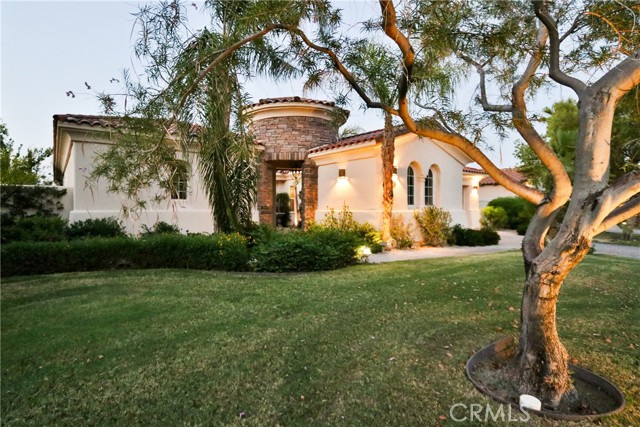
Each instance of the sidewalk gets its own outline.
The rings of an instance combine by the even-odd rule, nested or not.
[[[468,247],[421,247],[414,249],[406,249],[400,250],[396,249],[389,251],[384,251],[378,254],[373,254],[369,256],[369,263],[378,263],[429,258],[434,258],[460,256],[489,253],[520,249],[523,236],[518,236],[516,232],[511,230],[497,231],[501,238],[498,245],[490,246]]]
[[[515,231],[509,230],[497,231],[501,238],[499,244],[492,246],[470,247],[422,247],[411,249],[384,251],[382,253],[370,255],[368,261],[371,263],[379,263],[430,258],[453,257],[477,254],[482,254],[499,252],[517,249],[521,249],[521,245],[523,237],[518,235]],[[627,246],[599,243],[594,243],[595,253],[599,254],[616,256],[635,259],[640,259],[640,248],[631,246]]]

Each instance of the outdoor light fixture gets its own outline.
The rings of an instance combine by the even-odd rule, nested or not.
[[[474,185],[473,188],[473,190],[478,190],[478,186],[476,185]]]
[[[397,167],[393,167],[392,180],[394,188],[395,187],[397,182],[398,182],[398,176],[397,171],[398,173]]]
[[[346,169],[339,169],[338,174],[338,179],[341,180],[347,180],[346,171]]]

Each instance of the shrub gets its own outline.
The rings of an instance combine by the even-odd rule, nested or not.
[[[483,209],[481,213],[480,224],[484,227],[492,229],[502,229],[506,227],[509,219],[505,210],[501,207],[488,206]]]
[[[412,247],[414,243],[413,232],[413,228],[411,224],[405,225],[402,215],[395,215],[392,219],[390,232],[391,238],[395,240],[398,248],[408,248]]]
[[[45,216],[54,215],[56,211],[62,210],[64,207],[60,200],[67,192],[66,189],[53,186],[47,186],[37,185],[33,186],[21,185],[2,185],[0,191],[0,205],[3,210],[13,217],[23,217],[31,215],[38,215]]]
[[[360,245],[359,238],[352,232],[327,228],[317,228],[306,232],[302,231],[277,232],[272,234],[268,240],[260,242],[253,252],[255,259],[255,267],[257,271],[276,272],[294,272],[328,270],[339,268],[354,264],[358,261],[357,256],[357,249]]]
[[[525,235],[529,225],[528,223],[523,223],[519,225],[518,226],[516,230],[518,235],[522,235],[523,236]]]
[[[162,221],[157,221],[151,228],[145,224],[142,225],[142,233],[139,233],[141,237],[155,236],[161,234],[180,234],[180,229],[177,225]]]
[[[504,208],[508,218],[507,228],[517,230],[519,225],[524,224],[528,225],[535,212],[535,206],[531,203],[519,197],[505,197],[501,198],[497,198],[489,202],[488,206]]]
[[[82,221],[78,221],[73,223],[68,226],[67,233],[69,239],[73,239],[97,237],[122,237],[126,235],[124,228],[116,218],[110,217],[109,218],[89,219]]]
[[[443,246],[447,241],[448,236],[450,232],[451,215],[446,211],[440,208],[433,206],[428,206],[419,211],[414,211],[414,217],[423,239],[424,245],[429,246]]]
[[[63,272],[105,270],[119,268],[178,268],[230,270],[243,270],[247,268],[248,256],[245,239],[237,234],[215,234],[210,236],[158,235],[142,239],[136,239],[125,237],[76,240],[65,242],[19,242],[2,245],[1,251],[2,259],[2,276],[58,273]]]
[[[268,240],[275,231],[275,229],[271,225],[252,222],[246,226],[244,228],[241,232],[241,235],[245,237],[247,243],[247,247],[251,250],[253,247],[257,246],[260,242]]]
[[[484,228],[477,230],[465,228],[458,224],[456,224],[451,231],[451,236],[449,240],[449,244],[454,244],[460,246],[485,246],[498,244],[500,237],[496,231],[486,228]]]
[[[2,243],[6,243],[19,241],[32,242],[43,241],[50,242],[66,240],[66,233],[67,221],[55,215],[37,215],[22,217],[14,217],[3,213],[1,226],[2,230]]]
[[[361,239],[362,244],[370,248],[373,253],[378,253],[382,251],[382,242],[380,234],[369,222],[360,223],[353,218],[353,214],[345,203],[342,210],[336,215],[335,210],[331,207],[321,223],[312,224],[309,229],[312,230],[327,229],[340,230],[353,233]]]

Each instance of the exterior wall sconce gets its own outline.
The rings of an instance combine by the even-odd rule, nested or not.
[[[343,181],[348,179],[346,175],[346,169],[339,169],[338,174],[338,180],[339,180]]]
[[[477,191],[478,189],[478,185],[474,185],[472,188],[474,188],[472,189]]]
[[[398,181],[398,176],[397,171],[398,173],[397,167],[393,167],[392,178],[393,186],[395,187]]]

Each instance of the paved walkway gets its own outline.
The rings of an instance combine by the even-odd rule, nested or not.
[[[373,254],[369,256],[369,263],[378,263],[418,259],[462,256],[476,254],[493,253],[517,249],[521,249],[521,245],[523,236],[518,236],[515,231],[507,230],[498,232],[501,238],[499,244],[492,246],[470,247],[443,247],[439,248],[425,247],[420,247],[415,249],[411,249],[384,251],[378,254]],[[594,243],[595,250],[597,254],[601,254],[618,256],[636,259],[640,259],[640,248],[627,246],[598,243]]]

